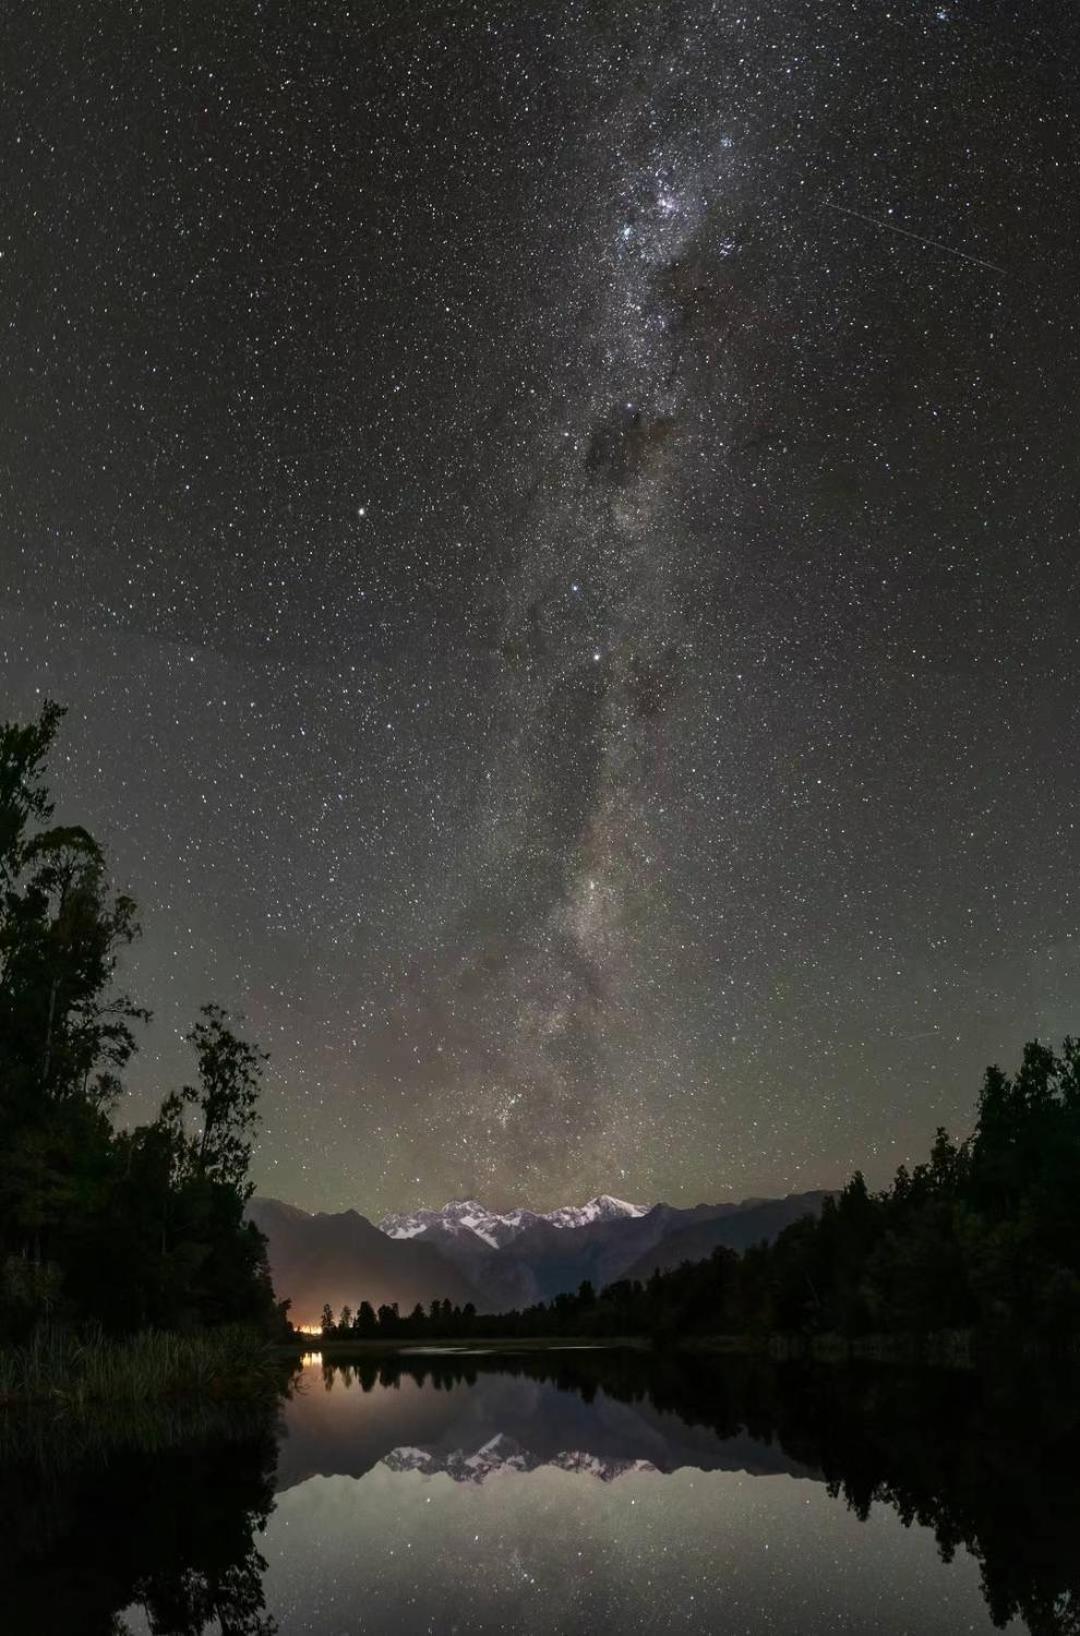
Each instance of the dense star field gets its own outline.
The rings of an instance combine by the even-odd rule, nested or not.
[[[128,986],[156,1012],[128,1081],[133,1118],[189,1070],[180,1038],[207,997],[241,1010],[272,1056],[256,1173],[263,1189],[309,1208],[405,1209],[458,1196],[546,1209],[602,1191],[674,1203],[835,1185],[858,1163],[876,1184],[944,1125],[967,1131],[983,1064],[1080,1026],[1077,832],[1080,165],[1072,81],[1080,34],[1066,4],[972,0],[573,3],[25,2],[3,18],[0,472],[0,715],[29,716],[47,694],[70,706],[55,775],[59,819],[88,823],[143,911]]]

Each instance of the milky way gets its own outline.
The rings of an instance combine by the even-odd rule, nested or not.
[[[836,1183],[857,1163],[875,1180],[925,1149],[936,1124],[965,1129],[984,1062],[1080,1025],[1077,859],[1076,301],[1080,158],[1067,65],[1079,44],[1064,7],[1035,4],[523,4],[252,4],[20,8],[3,23],[5,176],[0,284],[8,317],[0,410],[0,685],[8,714],[26,714],[46,692],[71,706],[56,772],[62,812],[100,832],[145,924],[130,983],[155,1011],[124,1113],[141,1118],[186,1067],[179,1037],[206,996],[242,1010],[273,1055],[258,1176],[265,1189],[311,1208],[354,1205],[372,1215],[464,1195],[543,1208],[601,1191],[678,1203]]]

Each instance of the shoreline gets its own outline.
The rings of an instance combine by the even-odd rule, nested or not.
[[[968,1328],[919,1335],[876,1333],[850,1338],[837,1333],[806,1335],[778,1332],[762,1336],[739,1334],[690,1334],[655,1338],[647,1336],[491,1336],[326,1340],[311,1335],[280,1348],[291,1357],[316,1356],[327,1359],[412,1357],[465,1355],[496,1357],[559,1351],[615,1351],[666,1356],[751,1358],[774,1364],[803,1363],[826,1366],[861,1365],[981,1373],[1024,1362],[1074,1365],[1080,1362],[1080,1351],[1075,1344],[1062,1352],[1020,1339],[981,1336]]]

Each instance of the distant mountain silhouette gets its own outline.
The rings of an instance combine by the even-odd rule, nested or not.
[[[707,1257],[718,1243],[738,1248],[775,1238],[782,1228],[805,1215],[819,1215],[824,1194],[816,1192],[777,1200],[752,1199],[680,1209],[661,1203],[639,1214],[597,1217],[577,1227],[559,1227],[549,1218],[531,1217],[502,1248],[493,1248],[453,1222],[443,1221],[443,1212],[428,1212],[428,1224],[410,1242],[435,1244],[480,1293],[479,1311],[494,1311],[530,1305],[576,1289],[587,1278],[597,1290],[621,1278],[647,1278],[654,1265],[665,1267]]]
[[[346,1302],[354,1310],[365,1298],[375,1306],[397,1302],[405,1314],[419,1301],[426,1305],[435,1298],[480,1305],[480,1296],[458,1268],[445,1258],[433,1243],[390,1239],[366,1218],[351,1210],[336,1214],[312,1214],[273,1199],[254,1197],[248,1204],[248,1215],[268,1239],[268,1256],[277,1296],[292,1299],[292,1320],[298,1324],[316,1323],[326,1302],[338,1313]]]
[[[470,1300],[481,1313],[531,1305],[576,1288],[587,1278],[598,1289],[621,1278],[647,1279],[656,1266],[663,1270],[709,1256],[718,1244],[737,1249],[775,1238],[783,1228],[804,1215],[819,1215],[826,1193],[815,1192],[774,1200],[754,1199],[681,1209],[660,1203],[636,1215],[583,1209],[554,1212],[548,1218],[517,1211],[513,1233],[500,1248],[459,1220],[464,1209],[481,1213],[484,1207],[471,1203],[385,1219],[400,1233],[404,1223],[409,1235],[392,1237],[355,1211],[313,1215],[273,1199],[252,1199],[248,1213],[268,1238],[270,1264],[278,1297],[291,1297],[295,1323],[315,1323],[327,1301],[337,1314],[343,1304],[397,1302],[402,1312],[437,1298],[461,1305]],[[578,1218],[582,1225],[555,1225]],[[498,1219],[484,1212],[485,1224]]]
[[[719,1212],[738,1210],[734,1205],[700,1206],[686,1212],[658,1204],[640,1216],[592,1220],[577,1228],[561,1228],[541,1220],[523,1230],[504,1250],[470,1257],[468,1246],[456,1241],[443,1249],[486,1294],[498,1291],[500,1306],[520,1306],[550,1299],[563,1291],[575,1290],[586,1278],[598,1289],[622,1276],[627,1266],[662,1240],[669,1231]]]
[[[680,1227],[666,1234],[624,1270],[623,1277],[645,1281],[656,1269],[667,1271],[684,1263],[705,1260],[718,1246],[740,1251],[762,1242],[771,1242],[787,1227],[804,1217],[820,1215],[824,1201],[830,1194],[825,1191],[814,1191],[777,1200],[749,1201],[746,1208]]]

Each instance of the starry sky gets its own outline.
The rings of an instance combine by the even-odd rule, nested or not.
[[[208,997],[240,1010],[272,1055],[255,1169],[260,1188],[306,1207],[382,1213],[462,1196],[545,1209],[601,1191],[679,1204],[837,1184],[858,1164],[875,1184],[926,1150],[936,1124],[966,1131],[985,1062],[1012,1062],[1025,1038],[1080,1029],[1077,833],[1080,167],[1072,8],[1043,0],[587,0],[24,1],[1,21],[0,695],[4,716],[28,716],[47,694],[70,706],[54,770],[60,817],[90,825],[141,907],[144,933],[124,976],[153,1013],[122,1112],[141,1119],[189,1068],[181,1036]]]

